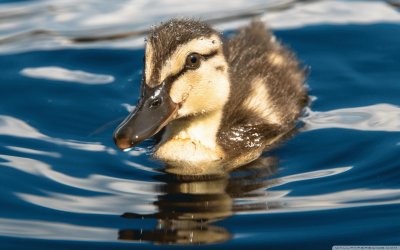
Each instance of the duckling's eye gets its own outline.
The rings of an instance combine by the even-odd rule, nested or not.
[[[197,69],[200,65],[201,59],[201,55],[197,53],[193,53],[189,55],[188,55],[186,59],[186,67],[192,69]]]

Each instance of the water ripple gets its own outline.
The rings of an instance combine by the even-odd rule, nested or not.
[[[25,122],[19,119],[10,116],[0,115],[0,135],[11,136],[21,138],[27,138],[40,140],[56,144],[57,145],[61,145],[75,149],[83,150],[88,151],[107,151],[107,147],[96,142],[87,142],[83,141],[69,140],[57,138],[53,138],[41,133],[36,129]],[[112,151],[114,149],[108,149]]]
[[[300,196],[294,197],[289,196],[281,197],[277,200],[271,199],[265,202],[270,203],[278,202],[282,205],[278,209],[274,209],[267,211],[270,212],[279,213],[313,211],[337,209],[360,207],[364,207],[383,205],[400,204],[400,189],[353,189],[340,192],[329,193],[321,195]],[[259,213],[263,213],[265,211],[256,211]],[[247,213],[254,213],[252,212],[244,212]]]
[[[51,66],[53,67],[24,68],[26,69],[21,70],[20,74],[28,77],[41,79],[45,79],[55,81],[60,81],[73,82],[87,84],[106,84],[114,82],[114,77],[109,75],[105,75],[97,74],[90,73],[79,70],[69,70],[64,68]]]
[[[62,240],[97,241],[103,242],[104,241],[110,242],[111,241],[116,241],[114,230],[106,228],[82,226],[63,223],[51,222],[32,220],[28,220],[10,219],[0,218],[0,236],[7,236],[23,238],[45,239]]]
[[[400,14],[386,3],[379,1],[298,1],[292,0],[278,1],[274,0],[264,1],[250,1],[238,0],[220,3],[213,1],[190,1],[183,5],[176,3],[159,2],[150,9],[148,3],[131,0],[99,2],[92,0],[83,2],[78,0],[53,2],[48,0],[42,0],[28,3],[23,6],[16,4],[1,4],[0,19],[6,20],[0,26],[0,53],[9,53],[41,49],[52,49],[70,47],[121,47],[130,48],[143,46],[143,37],[147,32],[150,25],[176,16],[176,13],[185,13],[185,16],[201,18],[215,24],[219,29],[229,29],[236,28],[247,22],[249,18],[260,17],[275,29],[295,28],[318,24],[344,24],[355,23],[359,24],[388,22],[393,23],[400,23]],[[26,22],[24,18],[29,18],[31,22]],[[208,6],[213,6],[212,11]]]
[[[309,111],[307,116],[302,120],[305,122],[304,130],[309,131],[318,129],[333,128],[351,129],[369,131],[375,131],[400,132],[400,108],[397,106],[389,104],[376,104],[369,106],[339,109],[323,112]]]

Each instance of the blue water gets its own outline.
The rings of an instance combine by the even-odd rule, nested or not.
[[[400,245],[400,59],[400,22],[377,21],[372,23],[327,24],[323,23],[274,30],[277,37],[295,51],[302,62],[309,67],[308,84],[313,101],[307,116],[303,118],[304,126],[297,135],[273,151],[265,153],[261,160],[269,163],[262,169],[244,169],[225,179],[181,180],[162,172],[162,164],[151,160],[147,150],[152,142],[146,142],[138,148],[128,153],[118,151],[112,141],[113,128],[128,114],[127,104],[134,105],[137,101],[144,51],[142,46],[130,48],[108,45],[68,47],[56,46],[49,48],[27,47],[18,39],[10,41],[0,40],[0,73],[0,249],[155,249],[171,244],[170,248],[179,248],[183,245],[195,245],[199,248],[222,249],[330,249],[334,245]],[[68,69],[59,80],[47,67],[41,71],[36,69],[49,66]],[[24,8],[25,1],[6,1],[15,3]],[[89,77],[75,71],[91,72]],[[72,81],[68,76],[75,75]]]

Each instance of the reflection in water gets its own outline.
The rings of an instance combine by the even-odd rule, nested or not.
[[[165,184],[160,187],[161,194],[154,203],[158,208],[158,212],[151,214],[140,214],[129,212],[124,213],[121,217],[129,219],[141,219],[148,218],[157,219],[157,224],[155,228],[151,230],[137,229],[120,229],[118,238],[121,240],[138,241],[148,241],[159,244],[203,244],[221,242],[225,241],[231,238],[230,233],[225,229],[221,227],[210,224],[230,216],[237,211],[244,210],[248,211],[261,209],[267,210],[265,199],[259,199],[260,202],[250,203],[235,204],[234,200],[249,198],[265,197],[266,193],[266,188],[274,182],[268,178],[275,172],[276,166],[276,159],[269,157],[265,157],[257,160],[235,171],[229,176],[220,177],[214,176],[203,177],[183,176],[178,176],[167,174],[155,177]]]

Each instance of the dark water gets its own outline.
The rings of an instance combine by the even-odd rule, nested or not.
[[[310,67],[308,82],[314,100],[300,133],[247,168],[235,172],[228,178],[196,180],[181,179],[162,173],[162,164],[151,160],[146,150],[150,141],[130,153],[118,152],[111,139],[113,129],[128,112],[126,104],[134,105],[137,100],[143,53],[143,47],[129,48],[114,46],[114,40],[105,45],[68,47],[50,43],[49,48],[44,48],[53,35],[38,37],[32,34],[7,40],[10,33],[2,32],[0,63],[0,249],[114,249],[125,248],[152,249],[168,244],[180,245],[195,244],[198,248],[231,249],[255,248],[264,249],[330,249],[334,245],[400,245],[400,107],[400,21],[376,21],[369,23],[326,24],[322,23],[282,29],[276,28],[276,35],[293,49],[304,63]],[[35,46],[26,48],[30,35]],[[24,8],[25,1],[16,6]]]

